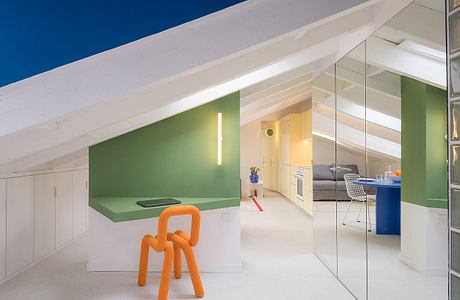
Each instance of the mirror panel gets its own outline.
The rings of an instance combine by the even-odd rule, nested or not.
[[[313,84],[312,91],[313,115],[312,119],[313,133],[313,197],[314,243],[315,253],[318,257],[334,275],[337,275],[337,260],[336,209],[335,184],[333,180],[333,175],[330,167],[335,161],[335,95],[335,66],[331,66],[327,71],[317,78]],[[329,112],[323,115],[322,111]]]
[[[336,117],[337,139],[337,157],[334,169],[336,187],[337,209],[338,277],[357,299],[366,299],[367,295],[366,274],[366,255],[367,207],[365,186],[352,182],[360,177],[367,178],[366,158],[365,154],[366,148],[366,127],[365,118],[366,96],[365,90],[366,78],[366,66],[365,62],[366,44],[362,43],[336,63],[336,83],[337,105]]]

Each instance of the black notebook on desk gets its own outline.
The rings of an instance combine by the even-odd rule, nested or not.
[[[172,198],[163,198],[161,199],[156,199],[137,201],[136,203],[141,206],[147,208],[155,207],[160,206],[173,205],[182,203],[180,201]]]

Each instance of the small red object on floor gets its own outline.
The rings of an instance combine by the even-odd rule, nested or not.
[[[256,196],[252,196],[252,199],[255,204],[261,213],[262,212],[264,211],[262,207],[260,205],[257,200],[257,197]]]

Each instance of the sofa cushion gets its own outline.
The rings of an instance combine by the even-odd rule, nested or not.
[[[314,180],[313,183],[313,189],[316,190],[335,190],[335,187],[336,181],[330,180]]]
[[[334,180],[334,177],[329,165],[313,165],[313,180]]]
[[[313,188],[314,190],[323,191],[329,190],[334,191],[336,188],[336,183],[337,185],[337,190],[340,191],[346,191],[345,181],[341,181],[327,180],[314,180],[313,183]]]
[[[346,191],[346,188],[345,181],[337,181],[337,190],[340,191]]]
[[[355,164],[337,164],[338,168],[337,169],[333,168],[336,166],[333,164],[331,164],[330,168],[332,168],[331,174],[332,173],[334,177],[334,174],[335,170],[337,173],[337,180],[340,181],[344,181],[344,175],[349,173],[358,174],[359,176],[359,171],[357,165]]]

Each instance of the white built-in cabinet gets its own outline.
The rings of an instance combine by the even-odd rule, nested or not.
[[[88,193],[88,171],[84,170],[74,170],[4,179],[0,179],[0,282],[13,276],[19,272],[39,261],[57,249],[66,245],[87,231]]]
[[[56,183],[55,185],[56,197],[56,248],[60,247],[70,242],[73,238],[73,178],[78,171],[73,172],[68,172],[60,173],[56,174]],[[86,196],[81,194],[82,202],[86,200]]]
[[[73,177],[73,204],[72,202],[73,210],[73,237],[75,238],[87,231],[88,202],[88,170],[80,170],[74,172]]]
[[[35,176],[35,186],[34,190],[35,198],[35,216],[34,221],[35,227],[34,234],[35,232],[34,241],[34,259],[37,260],[45,256],[55,249],[56,239],[56,216],[55,193],[55,174],[48,174],[42,175]]]
[[[6,179],[0,179],[0,281],[6,278],[6,274]]]
[[[7,236],[6,271],[6,276],[8,277],[22,270],[33,263],[34,259],[34,177],[31,176],[7,179]]]

